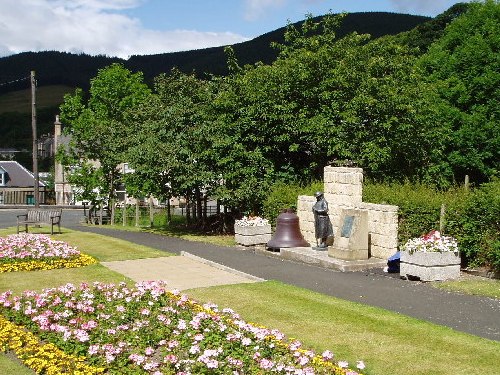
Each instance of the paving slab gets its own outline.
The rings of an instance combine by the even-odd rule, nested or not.
[[[264,281],[263,279],[220,265],[214,262],[208,261],[185,252],[178,256],[173,256],[141,259],[120,261],[102,262],[100,263],[106,267],[122,274],[137,282],[141,281],[164,280],[171,289],[183,290],[202,287],[243,283],[250,283]]]
[[[377,268],[383,269],[387,264],[387,260],[375,258],[371,258],[364,260],[345,260],[333,258],[328,255],[328,251],[316,251],[309,247],[281,248],[279,252],[275,252],[267,250],[263,247],[255,247],[255,252],[264,255],[313,265],[324,268],[338,270],[344,272],[362,271]]]

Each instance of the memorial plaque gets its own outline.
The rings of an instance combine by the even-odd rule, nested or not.
[[[353,225],[354,221],[354,216],[345,216],[345,217],[341,232],[341,237],[344,237],[349,238],[351,235]]]

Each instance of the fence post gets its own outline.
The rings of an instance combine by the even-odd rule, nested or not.
[[[154,214],[153,209],[154,207],[153,202],[153,198],[154,197],[150,196],[149,201],[150,219],[150,227],[153,228],[154,224]]]
[[[136,199],[136,205],[135,222],[135,226],[138,227],[139,225],[140,214],[139,201],[140,200]]]
[[[442,234],[444,233],[445,227],[445,204],[443,204],[441,205],[440,220],[440,229],[439,229]]]
[[[127,210],[126,203],[124,200],[123,204],[123,208],[122,213],[123,211],[122,220],[122,225],[125,226],[126,226],[127,222]]]

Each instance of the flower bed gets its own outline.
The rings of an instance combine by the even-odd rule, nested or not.
[[[80,267],[96,263],[97,261],[89,255],[83,254],[63,241],[54,241],[48,235],[23,233],[0,238],[0,272],[28,271],[35,270],[47,270],[59,268],[71,268]]]
[[[451,237],[447,236],[442,236],[439,231],[434,230],[418,238],[411,239],[404,244],[403,250],[411,254],[415,252],[452,252],[458,255],[458,245],[455,239]]]
[[[269,225],[269,221],[266,219],[256,216],[258,217],[248,216],[250,217],[244,216],[243,218],[239,220],[235,220],[235,227],[254,227],[265,226]]]
[[[456,240],[451,237],[442,236],[438,231],[432,231],[421,237],[407,241],[401,250],[400,263],[400,275],[410,278],[413,277],[425,281],[432,281],[456,279],[460,276],[460,265],[461,261]]]
[[[309,350],[303,349],[299,341],[290,341],[280,332],[244,322],[235,312],[229,309],[220,310],[214,305],[201,305],[175,291],[169,293],[162,282],[137,283],[135,288],[129,288],[123,283],[118,285],[97,283],[91,285],[83,284],[78,288],[71,284],[46,290],[39,294],[27,291],[20,296],[13,296],[11,292],[0,293],[0,311],[7,320],[0,319],[0,346],[2,350],[13,350],[30,367],[39,373],[55,373],[67,371],[71,358],[79,368],[72,367],[70,373],[96,374],[102,372],[126,374],[253,374],[358,374],[349,368],[346,362],[333,363],[333,354],[327,350],[320,356]],[[45,344],[38,346],[27,331],[38,337]],[[358,368],[364,368],[363,362],[358,362]]]

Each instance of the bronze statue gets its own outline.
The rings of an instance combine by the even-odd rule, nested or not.
[[[317,202],[313,205],[312,210],[314,214],[315,224],[315,235],[317,243],[317,247],[314,249],[323,250],[327,248],[327,240],[329,227],[328,204],[322,192],[316,192],[315,195]]]

